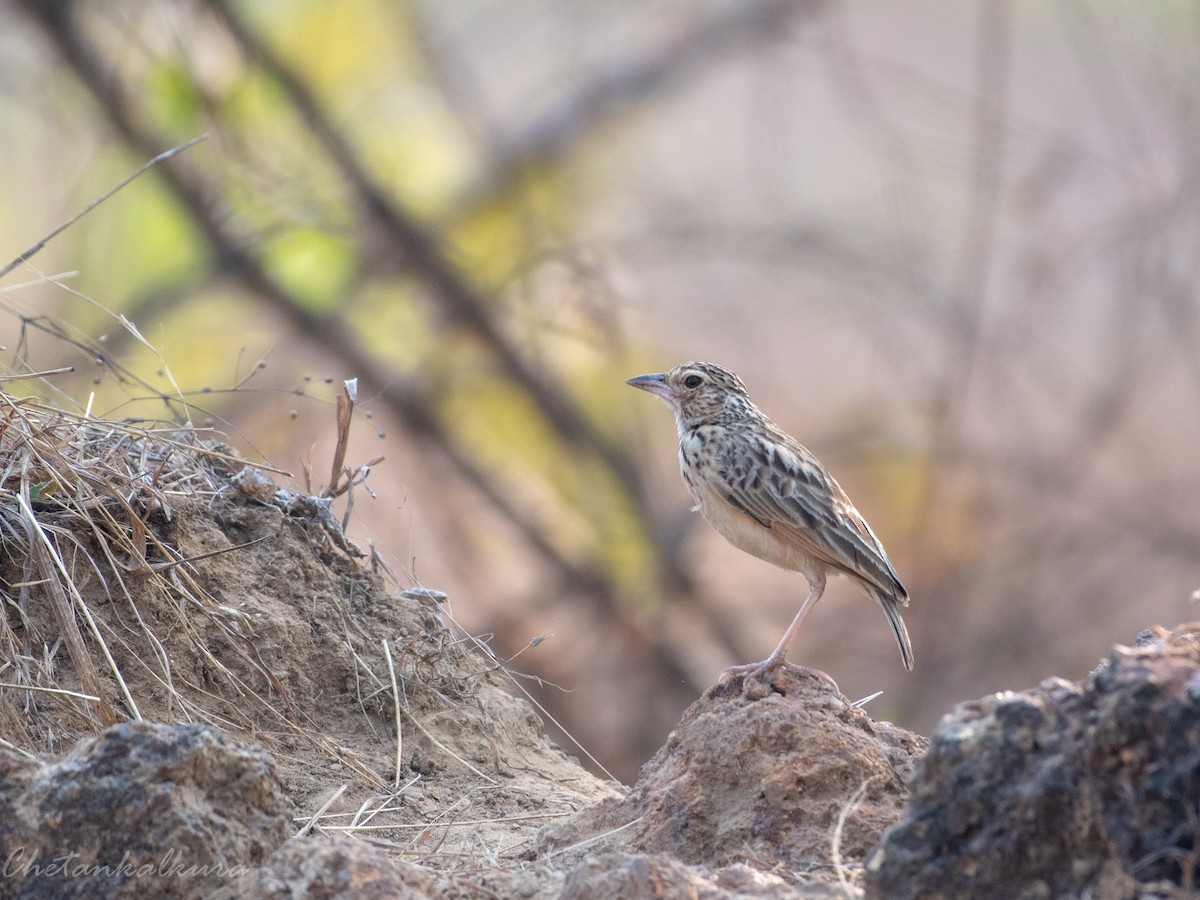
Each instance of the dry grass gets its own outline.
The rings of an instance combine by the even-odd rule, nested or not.
[[[331,730],[326,710],[311,708],[311,697],[294,703],[273,667],[313,669],[322,660],[260,653],[257,619],[211,593],[212,571],[196,565],[217,554],[250,552],[262,539],[188,557],[166,535],[179,507],[273,506],[288,522],[299,524],[317,553],[339,555],[358,571],[366,555],[347,540],[330,504],[333,492],[347,494],[365,478],[366,467],[342,472],[321,496],[276,487],[266,467],[250,466],[214,435],[175,425],[149,427],[77,415],[0,392],[0,567],[6,610],[0,618],[0,720],[7,735],[2,745],[31,756],[123,720],[203,721],[240,736],[256,737],[310,770],[320,758],[339,765],[342,783],[312,796],[316,811],[297,818],[299,832],[349,832],[397,854],[428,860],[436,850],[440,867],[477,866],[527,845],[542,822],[568,814],[578,805],[548,789],[544,797],[495,777],[516,746],[477,696],[478,681],[494,672],[513,676],[477,639],[451,630],[399,635],[382,622],[368,624],[343,609],[341,645],[354,668],[358,708],[377,739],[367,743]],[[430,808],[423,775],[410,769],[410,745],[419,746],[442,774],[435,782],[453,789]],[[432,605],[456,627],[434,592],[419,590],[398,600]],[[484,825],[508,836],[494,846],[474,846]],[[338,414],[338,443],[345,445],[350,420],[348,401]],[[372,723],[381,719],[393,725],[394,754],[377,752],[390,738]],[[465,746],[491,746],[487,754],[463,749],[462,727],[475,732]],[[193,674],[193,658],[202,657],[208,678],[201,684]],[[214,640],[213,625],[227,640]]]
[[[541,822],[575,811],[592,787],[529,727],[525,710],[497,700],[492,672],[517,680],[480,640],[462,631],[434,592],[420,590],[386,598],[375,576],[364,615],[339,591],[361,576],[389,571],[345,536],[357,495],[379,458],[354,467],[345,464],[357,397],[357,382],[347,380],[336,397],[335,444],[327,484],[315,489],[311,464],[304,467],[305,491],[278,486],[271,476],[285,473],[265,464],[249,464],[217,433],[192,426],[194,408],[171,374],[169,364],[131,322],[83,296],[157,359],[174,393],[162,395],[61,321],[19,315],[21,331],[16,363],[27,375],[0,376],[0,388],[39,378],[35,388],[59,403],[0,391],[0,583],[0,746],[27,756],[62,749],[73,740],[126,720],[200,721],[264,743],[312,792],[292,799],[314,813],[298,818],[300,832],[349,832],[393,852],[428,860],[436,851],[439,868],[487,866],[528,846]],[[70,369],[37,372],[29,359],[25,333],[32,328],[82,353],[126,384],[143,389],[179,422],[110,421],[54,387],[52,377]],[[248,507],[258,533],[283,520],[311,546],[260,536],[234,543],[220,517]],[[337,695],[339,657],[355,688],[358,711],[313,700]],[[269,567],[291,552],[294,576],[313,583],[279,581]],[[249,583],[277,585],[253,602],[227,596]],[[336,653],[308,637],[318,622],[338,636]],[[428,757],[436,788],[427,788],[412,746]],[[77,215],[2,269],[24,263]],[[431,603],[436,611],[426,628],[417,610]],[[182,548],[206,540],[202,550],[188,554]],[[181,150],[175,147],[131,176]],[[322,556],[320,571],[302,566]],[[391,719],[392,735],[374,724]],[[514,775],[513,758],[529,769]],[[558,783],[560,764],[571,787]]]
[[[222,661],[212,656],[194,628],[197,612],[218,623],[236,643],[247,643],[237,612],[218,602],[199,585],[191,560],[157,537],[153,520],[170,521],[181,497],[199,501],[242,492],[247,466],[229,447],[195,429],[172,426],[153,428],[74,414],[0,392],[0,530],[5,575],[4,598],[8,614],[0,619],[0,696],[34,724],[46,698],[78,719],[83,730],[95,730],[125,719],[140,720],[143,715],[111,648],[115,643],[136,651],[121,656],[138,660],[167,693],[184,718],[210,720],[204,709],[177,688],[163,640],[142,611],[148,598],[161,611],[170,611],[169,628],[190,635],[189,645],[241,691],[253,696]],[[94,614],[79,583],[94,576],[103,582],[110,601],[129,614],[126,630],[104,624],[107,618]],[[53,611],[53,632],[28,614],[32,605],[46,605]],[[271,682],[275,677],[257,660],[251,644],[246,654]],[[98,651],[98,661],[88,649],[85,631]]]

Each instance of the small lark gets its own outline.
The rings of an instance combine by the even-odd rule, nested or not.
[[[890,623],[907,670],[914,668],[911,645],[899,608],[908,604],[908,595],[882,545],[841,488],[810,451],[780,429],[751,402],[745,385],[733,372],[712,363],[689,362],[667,372],[637,376],[626,383],[661,397],[673,409],[678,427],[680,465],[684,480],[703,517],[735,547],[780,567],[805,575],[811,590],[774,651],[763,662],[730,668],[754,680],[785,664],[787,650],[805,616],[822,595],[828,575],[848,575],[880,604]]]

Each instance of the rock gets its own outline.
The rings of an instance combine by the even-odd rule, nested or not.
[[[843,900],[845,893],[833,886],[818,886],[809,891],[800,891],[781,878],[738,864],[711,873],[703,866],[687,866],[670,856],[617,853],[608,853],[590,858],[578,864],[566,878],[560,900],[684,900],[797,900],[804,897],[813,900]]]
[[[346,837],[307,836],[290,840],[281,847],[262,868],[244,875],[212,895],[211,900],[239,900],[244,897],[259,900],[290,900],[295,897],[310,900],[382,900],[386,898],[433,898],[439,896],[429,870],[403,860],[391,858],[362,841]]]
[[[643,768],[639,780],[627,797],[601,800],[566,822],[545,828],[539,838],[540,851],[570,854],[573,846],[588,842],[583,851],[672,855],[685,864],[719,868],[747,861],[761,871],[777,872],[795,883],[805,876],[836,884],[835,859],[858,862],[898,817],[907,792],[906,783],[924,746],[923,739],[870,717],[854,707],[827,680],[810,671],[791,666],[776,675],[773,690],[760,700],[744,695],[740,677],[712,689],[688,709],[662,749]],[[638,862],[638,866],[663,867],[664,863]]]
[[[209,726],[126,723],[82,741],[62,760],[48,765],[0,750],[0,838],[4,861],[0,897],[43,898],[202,898],[249,866],[259,866],[286,838],[291,830],[290,807],[275,776],[273,759],[261,749],[235,742]]]
[[[1192,892],[1200,881],[1197,799],[1200,795],[1200,641],[1193,625],[1170,633],[1158,631],[1137,648],[1120,647],[1081,685],[1051,679],[1032,691],[1002,694],[961,705],[941,722],[920,765],[905,812],[867,861],[867,896],[894,898],[988,896],[1020,898],[1079,896],[1110,897],[1159,896],[1176,886]]]

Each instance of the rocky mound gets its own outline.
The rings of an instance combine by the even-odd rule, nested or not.
[[[511,696],[509,675],[481,644],[453,629],[437,592],[393,588],[341,533],[328,499],[282,490],[222,449],[88,421],[31,420],[27,406],[12,407],[0,447],[13,460],[0,484],[5,602],[0,638],[0,897],[693,897],[847,897],[961,897],[1191,896],[1197,880],[1196,798],[1200,793],[1200,642],[1195,631],[1157,632],[1135,649],[1121,648],[1081,686],[1060,681],[963,705],[946,718],[930,742],[870,718],[815,672],[786,668],[765,691],[745,692],[737,678],[699,697],[630,791],[595,779],[546,740],[531,706]]]
[[[247,867],[261,865],[292,832],[292,807],[275,775],[273,759],[261,749],[241,746],[210,726],[131,723],[112,727],[95,739],[82,741],[59,762],[46,763],[7,753],[0,756],[0,843],[6,850],[3,882],[5,896],[79,898],[147,895],[143,886],[153,884],[158,896],[202,896]]]
[[[830,681],[809,670],[791,666],[775,675],[771,691],[759,699],[743,694],[741,677],[715,687],[688,709],[662,749],[645,765],[637,783],[626,797],[600,801],[567,822],[548,826],[539,840],[541,852],[580,859],[599,852],[659,855],[714,871],[713,878],[739,881],[726,867],[750,865],[797,884],[853,882],[859,862],[897,818],[907,796],[907,782],[924,747],[924,739],[885,723],[877,723],[840,694]],[[620,869],[617,857],[609,855],[607,865]]]
[[[959,706],[937,729],[916,776],[907,808],[868,861],[868,895],[891,898],[1014,897],[1089,897],[1104,898],[1193,896],[1200,881],[1200,816],[1200,634],[1190,625],[1173,632],[1148,632],[1135,648],[1120,647],[1080,685],[1053,679],[1030,691],[1002,694]]]

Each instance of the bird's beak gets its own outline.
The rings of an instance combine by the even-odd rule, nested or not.
[[[628,379],[626,383],[632,386],[656,395],[668,401],[674,400],[673,389],[666,383],[666,373],[652,373],[638,376]]]

